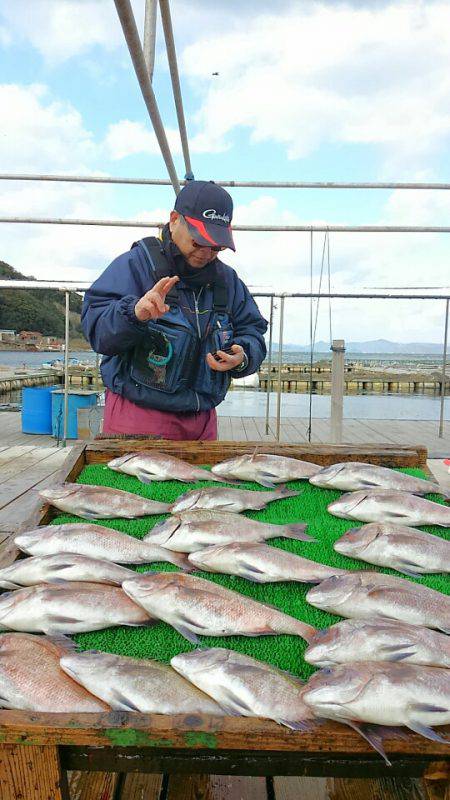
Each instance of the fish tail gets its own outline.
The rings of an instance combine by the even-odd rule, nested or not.
[[[302,638],[309,644],[312,640],[317,631],[314,627],[299,620],[292,617],[288,617],[288,621],[286,625],[283,625],[283,630],[281,632],[288,634],[300,636]]]
[[[302,493],[296,490],[292,490],[288,488],[285,483],[274,490],[274,494],[279,497],[285,497],[283,498],[298,496]]]
[[[306,523],[297,524],[293,523],[291,524],[287,524],[282,526],[282,532],[280,532],[283,537],[293,539],[300,541],[316,541],[316,539],[306,533],[307,527],[308,527]]]
[[[187,555],[180,553],[176,553],[168,550],[168,555],[166,560],[173,564],[181,569],[186,572],[191,572],[197,569],[188,559]]]

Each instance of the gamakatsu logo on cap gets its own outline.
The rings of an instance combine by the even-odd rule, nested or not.
[[[230,217],[226,214],[218,214],[215,209],[208,209],[203,212],[203,217],[204,217],[210,220],[221,220],[227,224],[231,223],[230,222]]]

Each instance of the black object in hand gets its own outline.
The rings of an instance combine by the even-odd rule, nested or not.
[[[221,352],[225,353],[229,355],[235,355],[235,354],[231,347],[223,347],[225,348],[220,348]],[[213,353],[212,354],[216,361],[220,361],[221,358],[217,351]]]

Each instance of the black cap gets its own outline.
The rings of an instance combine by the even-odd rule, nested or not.
[[[191,235],[198,244],[206,246],[231,248],[235,250],[230,224],[232,219],[233,209],[232,199],[228,192],[220,186],[211,181],[189,181],[181,190],[176,199],[174,210],[183,216],[186,221]]]

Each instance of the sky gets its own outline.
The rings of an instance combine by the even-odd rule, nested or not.
[[[450,0],[381,1],[247,0],[171,0],[171,10],[194,177],[214,180],[399,181],[450,182]],[[135,76],[113,0],[0,0],[0,173],[74,174],[164,178],[168,177]],[[313,224],[449,225],[450,193],[445,191],[233,189],[234,222],[242,224]],[[331,288],[336,291],[364,291],[373,287],[449,286],[450,234],[331,233],[329,237]],[[19,224],[0,224],[0,258],[25,274],[44,279],[92,281],[135,240],[154,231],[141,229]],[[174,202],[173,188],[0,181],[0,215],[157,221],[167,219]],[[332,301],[331,305],[332,336],[350,341],[383,338],[398,341],[443,341],[444,301]],[[236,251],[223,257],[254,291],[310,291],[310,233],[235,233]],[[185,176],[162,29],[159,20],[153,86],[180,179]],[[310,305],[306,300],[287,300],[284,340],[293,343],[307,343],[310,335]],[[313,236],[313,288],[319,289],[325,235],[318,233]],[[328,340],[330,334],[328,301],[320,301],[316,338]],[[132,0],[139,32],[143,32],[144,0]],[[268,316],[268,301],[260,299],[261,312]]]

